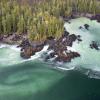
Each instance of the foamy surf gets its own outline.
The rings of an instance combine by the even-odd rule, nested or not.
[[[31,56],[31,58],[25,61],[34,60],[41,57],[41,56],[45,51],[46,53],[49,46],[47,45],[45,46],[44,47],[41,51],[37,52],[36,53],[35,55]]]
[[[4,44],[0,44],[0,48],[9,48],[16,51],[20,51],[21,48],[17,47],[17,45],[12,45]]]
[[[89,74],[86,74],[91,78],[96,78],[100,77],[100,75],[99,74],[95,74],[94,76],[95,71],[96,72],[100,73],[100,60],[99,62],[100,57],[100,53],[99,49],[98,51],[94,49],[91,49],[90,47],[90,43],[91,45],[92,41],[95,41],[99,43],[100,45],[100,23],[99,23],[95,21],[91,21],[90,19],[84,18],[80,18],[72,20],[70,24],[69,23],[65,23],[65,25],[64,26],[69,33],[72,34],[80,35],[82,40],[82,42],[78,43],[77,41],[73,43],[73,46],[71,47],[67,47],[67,49],[72,51],[79,52],[81,56],[81,57],[73,59],[71,62],[72,63],[66,63],[66,67],[69,66],[69,67],[72,66],[76,66],[74,67],[78,70],[80,70],[76,68],[79,67],[81,68],[79,69],[84,69],[82,68],[86,69],[86,70]],[[89,29],[89,30],[84,29],[86,28],[79,29],[80,26],[84,27],[84,24],[88,24],[90,26]],[[92,70],[92,72],[90,75],[89,69],[90,70]],[[100,46],[99,47],[100,49]]]

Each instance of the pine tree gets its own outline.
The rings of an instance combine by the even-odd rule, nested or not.
[[[25,32],[25,22],[22,14],[19,18],[17,26],[17,32],[20,34],[24,32]]]
[[[2,17],[2,21],[3,33],[6,34],[7,32],[6,22],[6,18],[4,17]]]

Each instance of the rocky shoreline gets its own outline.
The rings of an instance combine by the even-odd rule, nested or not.
[[[55,61],[64,62],[69,62],[73,59],[77,57],[78,57],[82,56],[77,52],[70,51],[66,48],[69,47],[67,46],[72,47],[73,43],[76,41],[81,42],[82,40],[81,41],[81,36],[76,36],[75,34],[71,34],[65,30],[63,34],[62,32],[62,36],[58,39],[56,39],[53,37],[52,36],[47,38],[46,40],[41,42],[37,41],[32,42],[27,39],[27,35],[26,34],[24,35],[13,34],[9,35],[0,35],[0,42],[2,43],[13,44],[11,45],[15,44],[19,45],[17,46],[22,48],[21,49],[20,56],[25,59],[27,59],[31,57],[33,55],[35,55],[35,53],[41,51],[45,45],[49,45],[48,50],[52,50],[54,52],[52,52],[48,55],[47,55],[45,59],[47,62],[47,60],[55,57]],[[68,22],[69,22],[70,19],[77,18],[80,16],[84,16],[92,20],[98,20],[96,21],[100,22],[100,14],[94,15],[96,16],[88,14],[82,15],[84,14],[78,15],[79,14],[74,14],[70,17],[66,18],[68,20],[64,20]],[[90,44],[91,49],[96,48],[94,49],[98,50],[98,47],[96,43],[94,42]],[[87,24],[84,25],[84,26],[87,30],[89,29],[89,25]],[[81,29],[81,25],[79,28]]]
[[[80,57],[80,54],[77,52],[75,52],[67,50],[67,46],[73,47],[72,46],[74,41],[75,42],[76,40],[81,41],[82,41],[80,38],[80,36],[77,36],[73,34],[70,35],[66,30],[58,40],[57,38],[57,40],[52,37],[48,37],[46,41],[39,43],[36,45],[31,44],[28,40],[26,40],[22,41],[21,45],[18,46],[22,48],[21,51],[21,55],[20,53],[21,57],[22,57],[26,59],[30,58],[32,55],[35,55],[35,53],[41,51],[45,45],[49,45],[48,50],[52,50],[54,52],[52,52],[48,55],[46,56],[45,60],[46,60],[56,57],[56,58],[55,60],[60,62],[64,61],[62,62],[70,62],[71,60],[72,59],[76,57]]]

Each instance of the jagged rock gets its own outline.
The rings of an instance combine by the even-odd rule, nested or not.
[[[31,57],[35,52],[33,52],[33,48],[31,47],[26,47],[26,49],[25,47],[23,51],[21,51],[20,56],[25,59],[27,59]]]
[[[18,46],[21,47],[21,54],[20,54],[22,58],[28,59],[29,58],[37,52],[41,51],[43,49],[44,45],[43,44],[34,46],[30,44],[29,40],[28,39],[24,39],[20,45]]]
[[[65,62],[69,62],[76,57],[80,57],[80,54],[76,52],[69,52],[71,53],[66,53],[66,55],[64,54],[57,55],[59,56],[56,58],[56,61]]]
[[[28,47],[24,47],[24,49],[22,49],[20,54],[22,58],[28,59],[29,58],[37,52],[41,51],[43,49],[42,45],[41,47],[34,47],[30,46]]]

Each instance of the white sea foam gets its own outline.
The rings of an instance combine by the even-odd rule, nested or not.
[[[0,44],[0,48],[9,48],[16,51],[20,51],[21,48],[18,48],[17,45],[12,45],[4,44]]]
[[[70,67],[66,68],[67,67],[57,67],[58,69],[66,71],[70,70],[74,70],[75,69],[74,65],[73,67],[68,68]]]
[[[100,23],[95,22],[97,21],[92,21],[88,19],[84,18],[80,18],[78,19],[73,20],[72,19],[71,24],[65,23],[64,28],[65,26],[66,30],[72,34],[80,35],[82,40],[82,42],[78,43],[77,41],[74,43],[72,47],[68,47],[67,46],[68,50],[75,51],[80,53],[81,57],[73,59],[71,62],[72,63],[67,63],[66,66],[73,66],[78,67],[76,66],[81,66],[81,68],[84,68],[88,70],[88,69],[92,70],[92,73],[88,75],[90,76],[88,77],[97,78],[98,76],[98,74],[95,74],[94,76],[93,71],[97,71],[100,72],[100,51],[94,50],[96,49],[92,49],[91,50],[90,45],[92,41],[97,41],[100,45]],[[84,24],[89,24],[90,26],[89,30],[83,29],[82,30],[78,28],[81,26],[84,26]]]
[[[31,56],[31,58],[26,60],[23,61],[25,61],[34,60],[40,57],[41,57],[42,54],[47,51],[48,47],[50,46],[47,45],[45,46],[44,47],[41,51],[40,51],[35,54],[36,55]]]

